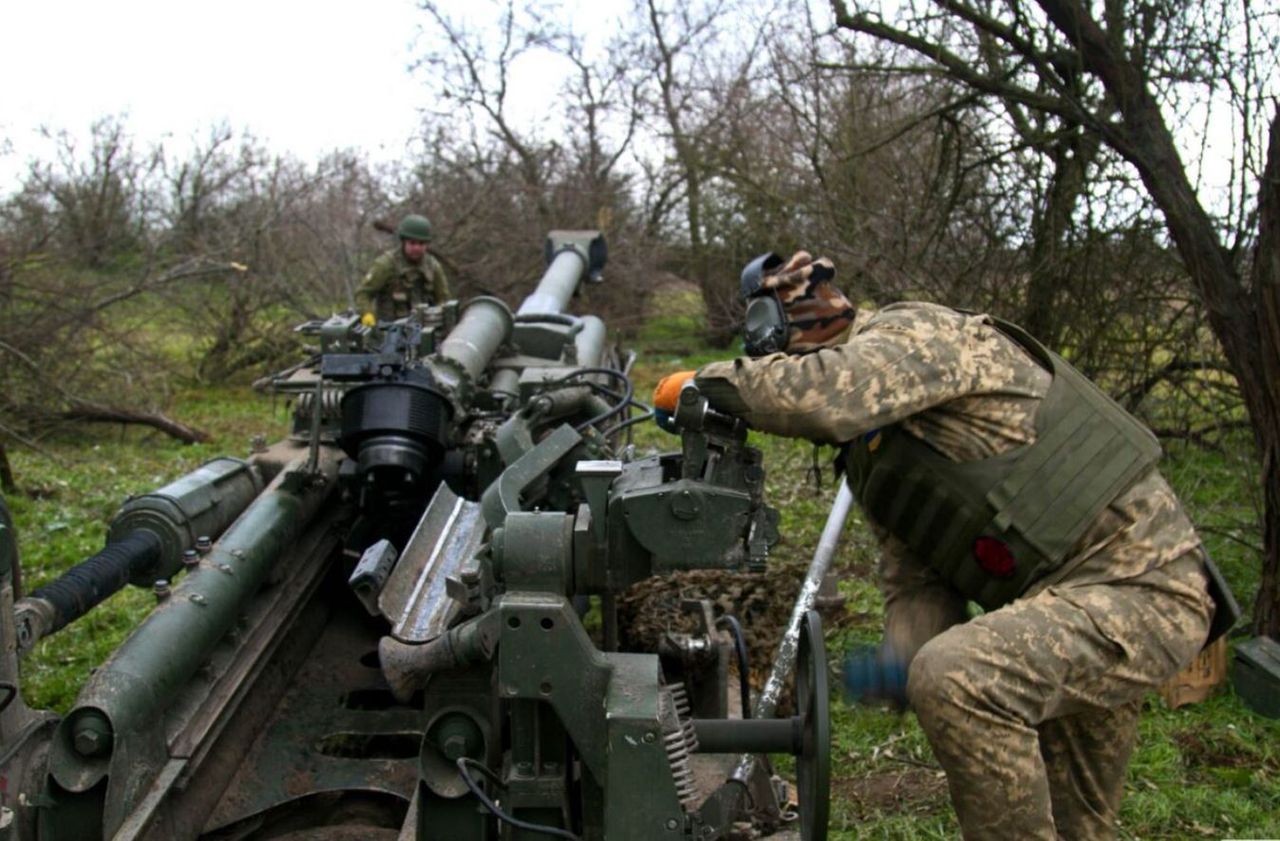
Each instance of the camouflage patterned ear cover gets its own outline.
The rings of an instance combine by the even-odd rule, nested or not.
[[[776,294],[784,309],[788,321],[789,337],[785,350],[789,353],[805,353],[832,345],[849,327],[855,319],[855,307],[831,282],[835,275],[835,268],[830,259],[824,257],[814,260],[808,252],[798,251],[781,267],[761,279],[760,292],[768,290]]]

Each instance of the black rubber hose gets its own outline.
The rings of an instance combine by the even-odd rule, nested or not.
[[[739,622],[736,617],[730,614],[724,614],[716,620],[715,626],[728,625],[734,640],[737,663],[742,710],[742,719],[751,719],[749,679],[749,667],[748,656],[743,631]]]
[[[159,564],[162,548],[160,540],[152,531],[140,529],[117,541],[111,543],[100,552],[69,570],[54,581],[35,590],[30,596],[49,602],[55,608],[55,622],[47,633],[58,630],[82,616],[102,601],[119,590],[128,582],[135,571]]]

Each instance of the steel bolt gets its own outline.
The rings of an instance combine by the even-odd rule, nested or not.
[[[647,732],[643,735],[643,741],[647,744],[651,744],[656,741],[656,734],[651,731]]]
[[[76,751],[83,756],[90,757],[98,755],[102,751],[104,744],[104,740],[100,734],[93,732],[77,732],[73,738]]]
[[[188,549],[184,551],[182,562],[185,568],[192,569],[199,565],[199,557],[195,549]]]
[[[448,713],[431,725],[427,739],[434,744],[441,755],[451,762],[465,756],[475,756],[483,749],[483,735],[471,717],[461,713]]]
[[[98,714],[84,715],[75,725],[72,737],[73,748],[83,757],[97,757],[110,750],[112,742],[112,735],[109,723]]]
[[[678,821],[674,818],[669,818],[666,822],[665,826],[667,830],[673,832],[677,830],[679,826]]]
[[[451,761],[455,761],[459,758],[467,754],[467,741],[465,737],[459,734],[446,737],[443,741],[440,747],[441,752],[445,757]]]
[[[197,537],[195,548],[201,554],[207,553],[212,548],[212,539],[207,535],[202,535]]]
[[[199,606],[204,606],[207,602],[206,598],[201,594],[195,593],[190,595],[189,600],[193,603]]]
[[[153,585],[153,592],[158,603],[168,599],[171,594],[169,581],[165,579],[157,579]]]

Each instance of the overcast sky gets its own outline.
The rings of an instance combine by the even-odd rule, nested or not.
[[[181,149],[206,136],[211,125],[224,120],[235,130],[250,130],[274,151],[290,151],[307,161],[330,149],[357,146],[376,160],[399,159],[418,124],[417,109],[431,104],[428,86],[408,73],[411,40],[427,16],[410,0],[200,0],[3,0],[0,4],[0,143],[8,139],[9,151],[0,155],[0,195],[13,190],[30,154],[47,155],[48,145],[39,139],[40,126],[86,135],[91,121],[105,115],[125,115],[128,130],[141,147],[162,140]]]
[[[404,160],[407,142],[416,134],[420,108],[439,108],[428,80],[407,72],[414,55],[411,44],[429,18],[410,0],[117,0],[0,0],[0,197],[14,190],[30,156],[52,158],[51,144],[40,139],[41,126],[85,137],[93,119],[119,114],[141,150],[161,141],[178,154],[205,138],[213,125],[224,122],[237,132],[249,130],[271,149],[310,161],[335,148],[357,147],[375,161]],[[510,100],[517,120],[537,121],[550,106],[565,68],[544,56],[521,59]],[[562,14],[572,17],[575,28],[601,41],[616,29],[623,0],[562,0]],[[482,0],[440,0],[441,4],[480,28],[495,17],[494,5]],[[1210,184],[1225,180],[1230,128],[1214,132],[1223,142],[1204,163]]]

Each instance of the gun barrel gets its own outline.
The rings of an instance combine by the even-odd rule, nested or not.
[[[522,316],[563,313],[584,277],[597,278],[606,260],[605,238],[596,230],[582,231],[552,231],[546,240],[545,249],[548,266],[538,286],[522,303],[517,311],[517,316]]]
[[[458,364],[473,382],[481,374],[499,347],[510,335],[513,325],[513,318],[507,305],[496,297],[480,296],[468,302],[458,323],[441,344],[439,354]]]
[[[578,285],[587,265],[584,257],[575,250],[567,249],[560,252],[554,257],[536,288],[520,305],[516,315],[554,314],[564,312]]]

